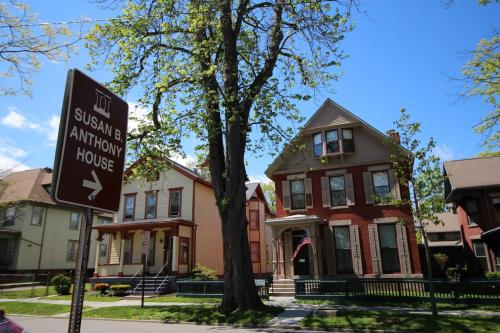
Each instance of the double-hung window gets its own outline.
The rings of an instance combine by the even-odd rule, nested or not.
[[[157,206],[157,191],[149,191],[151,192],[146,192],[146,203],[145,218],[148,219],[156,218]]]
[[[78,241],[76,240],[68,240],[67,255],[67,261],[76,261],[78,250]]]
[[[45,208],[36,206],[32,208],[32,217],[31,224],[34,225],[41,225],[42,223],[44,209]]]
[[[465,204],[466,211],[468,218],[468,225],[471,226],[476,226],[479,224],[480,220],[480,216],[478,206],[478,204],[476,200],[467,200]]]
[[[374,193],[377,197],[384,197],[390,194],[391,193],[388,173],[387,169],[382,171],[378,171],[372,172],[373,185]]]
[[[485,245],[485,243],[481,241],[474,241],[473,243],[474,253],[481,267],[484,272],[488,272],[489,271],[488,267],[487,256],[487,251]]]
[[[251,209],[250,211],[249,209],[249,226],[250,230],[258,230],[259,228],[259,210],[255,210]]]
[[[135,198],[136,200],[135,194],[128,194],[124,196],[124,220],[134,220],[135,214]]]
[[[316,157],[320,156],[324,153],[323,152],[322,133],[317,133],[313,135],[313,156]]]
[[[81,213],[77,212],[71,212],[69,228],[71,230],[77,230],[79,229],[79,225],[81,218]]]
[[[335,250],[335,254],[337,269],[337,274],[348,274],[353,273],[353,269],[351,248],[349,232],[349,227],[348,226],[344,227],[334,227]]]
[[[399,264],[399,260],[397,244],[395,228],[395,224],[382,224],[378,226],[380,248],[382,260],[382,265],[383,273],[392,273],[399,272],[400,269]]]
[[[340,152],[339,139],[338,130],[331,130],[325,132],[326,140],[326,149],[327,149],[326,153],[329,154],[339,153]]]
[[[15,224],[16,208],[17,207],[7,207],[4,212],[4,218],[3,225],[6,226],[14,225]]]
[[[355,146],[353,134],[353,130],[354,129],[351,128],[347,129],[342,129],[342,138],[343,152],[355,152]]]
[[[292,210],[303,209],[305,209],[305,190],[303,178],[298,180],[291,180],[290,182],[291,196],[291,206]]]
[[[345,206],[346,204],[345,177],[342,175],[338,176],[331,176],[330,179],[331,202],[332,207],[333,206]]]
[[[169,193],[169,217],[177,217],[181,215],[181,190],[179,189],[171,189]]]

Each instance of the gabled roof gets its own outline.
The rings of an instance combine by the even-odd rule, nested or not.
[[[293,152],[294,144],[306,133],[311,133],[326,128],[337,126],[358,124],[367,130],[372,134],[382,140],[386,140],[387,136],[357,116],[329,98],[328,97],[318,109],[306,123],[289,144],[286,145],[280,154],[268,167],[265,173],[269,178],[273,172],[286,158],[289,153]]]
[[[445,197],[448,202],[452,200],[455,193],[461,190],[487,187],[500,186],[500,157],[496,156],[497,157],[485,157],[448,161],[444,162],[444,171],[446,176]]]
[[[52,178],[52,171],[48,168],[40,168],[36,169],[26,170],[12,173],[3,178],[2,181],[4,184],[2,189],[0,189],[0,203],[5,203],[17,201],[26,201],[42,203],[54,205],[56,204],[50,197],[49,193],[45,190],[44,186],[50,185]]]
[[[193,170],[174,161],[173,159],[165,158],[169,166],[173,169],[187,177],[201,184],[205,185],[209,187],[213,187],[211,183]],[[133,168],[138,164],[142,162],[142,159],[139,159],[132,164],[125,170],[124,175],[126,178],[130,174]]]
[[[439,224],[430,223],[430,222],[426,224],[425,229],[426,233],[447,232],[460,232],[460,228],[457,215],[451,212],[444,212],[446,213],[437,214],[437,217],[443,222]]]
[[[247,190],[246,191],[246,199],[247,201],[253,198],[257,198],[262,200],[264,201],[265,209],[266,213],[273,215],[275,214],[270,208],[267,201],[262,189],[260,185],[260,183],[246,183]]]

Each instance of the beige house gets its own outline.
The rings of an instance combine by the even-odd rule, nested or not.
[[[160,273],[172,275],[188,274],[196,264],[202,264],[215,270],[218,275],[223,275],[222,242],[220,220],[211,183],[196,172],[173,161],[169,161],[171,165],[169,169],[161,173],[156,180],[145,182],[134,180],[123,183],[120,210],[115,214],[113,223],[94,227],[97,233],[98,264],[95,268],[94,276],[130,276],[139,272],[146,261],[149,273]],[[262,191],[257,184],[253,184],[247,194],[250,231],[249,238],[252,253],[254,273],[263,273],[268,271],[268,263],[264,224],[265,215],[270,209],[264,204]],[[142,242],[149,233],[149,242]],[[130,173],[134,165],[126,171],[126,175]]]
[[[52,170],[47,168],[22,171],[12,173],[1,180],[0,187],[0,271],[4,272],[39,271],[65,271],[75,269],[76,259],[78,248],[79,230],[82,223],[83,210],[67,206],[57,205],[50,197],[52,177]],[[95,246],[92,244],[88,268],[94,268]],[[109,219],[102,215],[95,215],[94,224],[107,223]]]

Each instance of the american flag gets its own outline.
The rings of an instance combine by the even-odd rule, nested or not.
[[[312,244],[311,240],[308,233],[306,231],[306,233],[297,246],[297,247],[291,259],[292,263],[299,252],[302,247],[303,246],[308,244]]]

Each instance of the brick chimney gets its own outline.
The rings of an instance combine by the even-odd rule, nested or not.
[[[392,141],[398,144],[400,144],[400,133],[393,129],[387,131],[387,134],[391,140]]]

